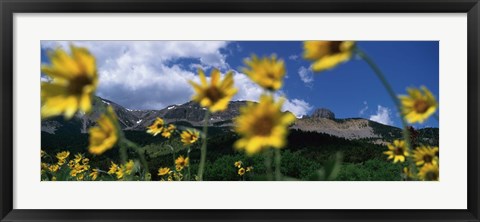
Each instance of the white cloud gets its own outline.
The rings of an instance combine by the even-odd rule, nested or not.
[[[314,108],[307,102],[303,100],[298,99],[294,99],[292,100],[286,100],[283,106],[282,110],[285,111],[287,110],[293,113],[299,118],[303,116],[304,115],[308,115],[306,114]]]
[[[388,107],[384,107],[380,105],[379,104],[377,108],[377,112],[375,115],[371,115],[369,119],[386,125],[393,125],[393,121],[391,119],[391,111]]]
[[[218,41],[86,41],[70,42],[42,41],[41,48],[46,49],[61,47],[68,50],[70,44],[87,48],[96,56],[100,79],[97,94],[102,97],[109,99],[131,109],[161,109],[172,104],[181,104],[189,101],[194,92],[187,80],[200,81],[196,72],[196,68],[206,69],[217,66],[224,73],[231,68],[226,62],[226,55],[220,52],[227,47],[228,42]],[[244,100],[257,101],[264,90],[253,82],[244,74],[234,71],[235,87],[239,88],[234,100]],[[304,115],[312,109],[306,101],[295,98],[284,102],[284,108],[299,116]],[[175,59],[193,59],[197,61],[183,67],[177,64]],[[280,92],[275,95],[280,97]]]
[[[255,83],[250,80],[247,75],[241,73],[235,72],[234,75],[235,87],[238,88],[238,93],[234,96],[233,100],[239,100],[258,101],[264,90],[259,86]],[[283,111],[289,111],[293,113],[298,117],[306,114],[314,108],[306,101],[299,99],[295,98],[293,99],[286,99],[282,108]],[[276,99],[284,96],[281,90],[274,95]]]
[[[196,74],[177,65],[168,64],[182,58],[197,59],[200,67],[206,68],[210,67],[230,68],[225,61],[226,56],[219,51],[229,43],[218,41],[90,41],[64,42],[42,41],[42,48],[53,48],[60,47],[68,49],[69,44],[86,47],[96,56],[100,79],[98,95],[112,100],[128,108],[139,109],[160,109],[171,104],[183,103],[189,100],[193,91],[187,80],[194,79]]]
[[[314,79],[313,78],[313,73],[311,69],[303,66],[301,66],[298,71],[299,75],[301,79],[304,83],[308,84],[312,83]]]
[[[364,107],[359,111],[359,115],[362,116],[363,116],[368,109],[369,108],[368,105],[367,101],[364,101],[363,103]]]
[[[294,61],[298,60],[299,56],[295,54],[293,54],[288,57],[290,60],[294,60]]]

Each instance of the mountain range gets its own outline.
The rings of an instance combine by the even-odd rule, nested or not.
[[[173,122],[177,123],[181,122],[195,127],[203,125],[206,109],[201,107],[196,103],[192,101],[178,105],[172,105],[160,110],[134,110],[128,109],[112,101],[98,97],[95,97],[93,104],[93,112],[88,114],[78,113],[71,121],[65,121],[62,116],[42,121],[41,128],[42,131],[50,134],[54,134],[59,130],[74,130],[83,133],[88,132],[88,128],[95,125],[95,121],[99,117],[101,108],[105,106],[99,103],[112,106],[116,113],[122,129],[133,131],[145,131],[147,126],[151,125],[156,118],[160,117],[164,119],[167,124]],[[297,119],[291,128],[307,132],[311,132],[322,133],[348,139],[368,139],[378,143],[383,143],[393,138],[401,138],[401,129],[366,119],[360,118],[355,118],[337,119],[332,111],[324,108],[318,108],[311,115],[307,115]],[[231,101],[226,111],[210,114],[209,125],[213,127],[231,127],[234,118],[240,114],[240,107],[245,105],[248,101]],[[425,128],[418,130],[423,139],[430,140],[438,140],[438,128]]]

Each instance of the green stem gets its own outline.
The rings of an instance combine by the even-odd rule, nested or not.
[[[281,156],[280,149],[275,149],[275,165],[276,163],[275,170],[275,180],[279,181],[282,180],[281,169]]]
[[[144,152],[142,151],[138,145],[125,138],[124,137],[122,142],[131,147],[136,151],[139,157],[144,169],[145,173],[145,174],[149,173],[149,169],[148,164],[145,158]],[[145,177],[144,177],[145,179],[147,178]]]
[[[175,164],[176,157],[176,153],[173,147],[172,146],[167,144],[167,145],[172,151],[173,163],[172,161],[173,167],[172,169],[176,169]]]
[[[266,168],[267,178],[268,181],[272,181],[273,180],[272,167],[272,154],[271,149],[267,149],[266,151],[265,149],[265,164]]]
[[[120,148],[119,153],[120,151],[120,156],[122,164],[125,164],[127,161],[127,146],[126,148],[125,144],[121,143],[119,144]]]
[[[204,120],[203,135],[204,139],[203,142],[201,149],[201,157],[199,165],[198,174],[199,181],[201,181],[203,180],[203,176],[206,158],[207,144],[208,123],[209,117],[209,111],[207,110],[205,114]]]
[[[191,179],[191,164],[190,164],[186,167],[188,167],[188,176],[187,180],[190,181]],[[190,155],[191,149],[192,148],[188,147],[187,156],[187,157],[190,162]]]
[[[399,100],[396,94],[383,73],[373,60],[365,53],[357,47],[355,50],[358,56],[364,60],[368,64],[387,91],[389,95],[394,103],[398,112],[401,116],[401,121],[403,129],[402,134],[405,140],[407,148],[411,152],[410,134],[408,130],[408,125],[401,110],[401,105]],[[407,162],[413,173],[416,173],[416,169],[412,159],[411,160],[411,155],[407,158]]]

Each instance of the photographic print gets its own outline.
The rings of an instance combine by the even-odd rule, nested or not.
[[[41,87],[41,146],[39,150],[41,181],[348,181],[439,181],[439,41],[327,41],[323,40],[283,41],[41,41],[40,83]]]

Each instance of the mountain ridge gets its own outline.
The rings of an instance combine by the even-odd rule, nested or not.
[[[53,134],[63,126],[67,125],[76,131],[78,126],[80,133],[88,133],[88,128],[95,125],[95,120],[100,116],[101,110],[104,106],[99,103],[112,106],[117,115],[122,130],[143,131],[158,117],[163,118],[166,123],[177,122],[186,122],[192,126],[197,127],[203,126],[206,109],[191,101],[178,105],[171,105],[159,110],[132,110],[124,107],[110,100],[98,97],[95,97],[93,104],[93,112],[88,114],[77,113],[72,120],[66,121],[61,117],[54,118],[42,121],[41,127],[41,131]],[[366,119],[360,118],[356,118],[336,119],[334,112],[325,108],[318,108],[310,115],[306,115],[296,119],[294,124],[289,128],[309,132],[323,133],[347,139],[373,139],[396,138],[401,136],[401,129],[393,126],[386,125]],[[248,101],[232,101],[224,112],[218,112],[210,115],[209,126],[216,127],[229,127],[233,126],[233,119],[240,114],[240,107],[245,105]]]

